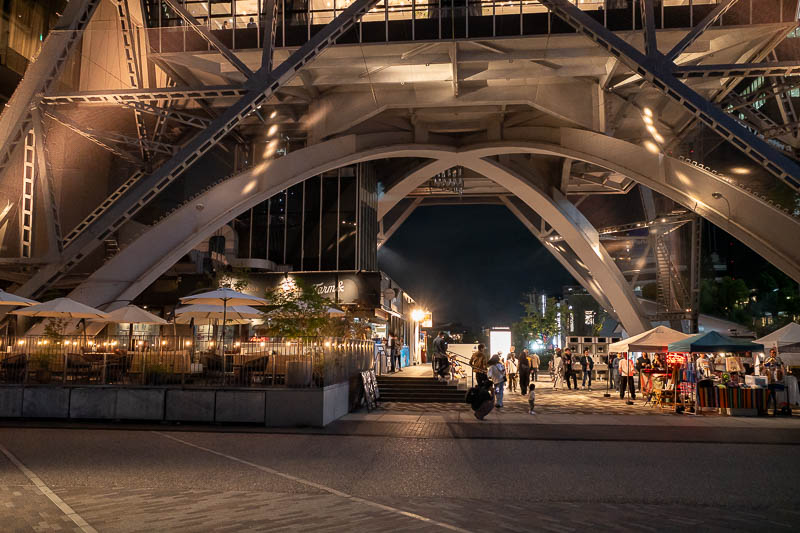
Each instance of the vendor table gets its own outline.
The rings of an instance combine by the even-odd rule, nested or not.
[[[707,407],[718,408],[725,414],[745,414],[744,410],[753,411],[759,415],[764,415],[767,411],[767,401],[770,391],[762,388],[745,388],[715,386],[711,388],[707,387],[698,387],[698,405],[701,407]]]

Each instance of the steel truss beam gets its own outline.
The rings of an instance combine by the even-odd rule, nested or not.
[[[674,70],[675,77],[684,79],[695,78],[758,77],[780,77],[792,75],[800,72],[800,61],[779,61],[775,62],[753,63],[676,66]]]
[[[113,154],[139,167],[142,162],[128,152],[121,150],[112,143],[107,142],[105,137],[91,130],[82,128],[62,115],[49,111],[45,111],[45,115],[54,120],[75,133],[83,137]]]
[[[782,154],[742,126],[731,117],[685,84],[674,77],[675,64],[662,56],[646,57],[633,47],[566,0],[540,0],[543,4],[577,30],[617,57],[633,70],[696,117],[773,174],[796,190],[800,189],[800,166]]]
[[[128,77],[130,85],[134,88],[143,88],[143,79],[137,51],[136,42],[132,27],[131,19],[128,6],[128,0],[114,0],[121,31],[122,38]],[[143,115],[139,110],[134,109],[134,115],[139,143],[139,149],[140,157],[146,161],[149,156],[147,148],[144,142],[148,137]]]
[[[262,43],[262,60],[261,67],[262,71],[269,72],[273,71],[273,63],[277,23],[278,4],[276,0],[265,0],[263,4],[264,24],[264,37]]]
[[[45,218],[47,222],[48,253],[55,261],[63,248],[61,235],[62,235],[58,205],[55,194],[56,190],[52,174],[47,163],[45,147],[46,140],[39,110],[32,111],[33,132],[38,140],[35,147],[36,151],[37,172],[38,182],[41,189],[45,207]]]
[[[236,98],[241,97],[248,93],[248,89],[242,85],[226,85],[222,86],[210,86],[198,88],[187,88],[175,87],[151,89],[130,90],[120,89],[59,94],[50,94],[42,96],[42,102],[51,105],[80,103],[81,104],[105,104],[114,103],[163,101],[226,98]]]
[[[279,66],[271,72],[259,70],[245,85],[247,93],[212,121],[208,127],[191,140],[157,170],[133,183],[121,197],[100,214],[64,248],[62,263],[48,265],[41,269],[24,285],[17,292],[21,294],[34,294],[51,284],[75,266],[108,237],[130,219],[178,177],[218,143],[244,119],[269,100],[279,88],[294,78],[298,71],[313,60],[353,25],[376,4],[379,0],[356,0],[332,21],[292,54]]]
[[[208,28],[204,26],[187,11],[184,7],[174,0],[162,0],[168,5],[199,35],[211,46],[221,54],[228,62],[248,79],[252,77],[254,73],[229,49],[215,36],[211,32]]]
[[[745,97],[740,95],[738,100],[735,104],[731,104],[730,110],[733,111],[752,105],[757,102],[764,99],[782,95],[800,87],[800,81],[795,82],[788,82],[780,83]]]
[[[681,53],[694,43],[699,36],[714,23],[738,1],[736,0],[724,0],[699,23],[697,24],[665,55],[667,60],[671,61],[675,61]]]
[[[34,188],[36,173],[36,138],[34,130],[32,129],[25,135],[24,147],[23,168],[22,193],[20,213],[20,256],[23,258],[32,258],[33,227],[34,213]]]
[[[180,123],[198,128],[206,128],[210,123],[212,119],[197,116],[191,113],[186,112],[174,109],[167,109],[154,105],[142,102],[121,102],[121,105],[146,113],[159,117],[163,119],[173,120]]]
[[[40,95],[47,92],[60,73],[71,52],[73,45],[77,42],[101,0],[73,0],[67,4],[64,13],[45,41],[36,59],[29,67],[25,75],[17,87],[0,117],[0,173],[9,162],[15,149],[20,143],[31,128],[31,109]]]

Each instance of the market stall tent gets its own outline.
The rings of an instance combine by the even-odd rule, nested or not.
[[[637,335],[609,345],[607,350],[612,353],[633,352],[667,352],[667,347],[670,343],[682,340],[691,336],[665,326],[657,326],[657,327]]]
[[[794,323],[789,324],[755,341],[761,343],[768,349],[771,348],[777,348],[780,357],[787,366],[800,366],[800,324]]]
[[[709,331],[668,344],[668,352],[693,353],[738,352],[759,352],[763,350],[763,344],[753,342],[734,338],[722,335],[714,331]]]
[[[756,342],[760,343],[769,348],[779,348],[783,346],[800,343],[800,324],[795,323],[793,322],[767,335],[756,340]]]

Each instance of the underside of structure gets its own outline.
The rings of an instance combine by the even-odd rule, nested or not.
[[[47,290],[72,291],[73,297],[93,305],[132,300],[194,250],[210,253],[210,236],[231,235],[220,253],[225,264],[265,270],[323,269],[323,231],[302,217],[296,240],[290,240],[290,200],[320,210],[315,225],[322,225],[326,175],[353,168],[360,203],[352,222],[335,217],[337,244],[342,224],[352,224],[358,255],[349,269],[376,269],[374,255],[418,206],[495,204],[507,207],[591,295],[633,335],[654,321],[697,320],[701,222],[703,218],[728,232],[795,280],[800,281],[798,122],[794,108],[798,83],[797,2],[740,0],[600,2],[530,1],[509,6],[486,1],[453,7],[358,0],[330,9],[311,2],[298,12],[277,1],[232,2],[220,13],[218,3],[170,0],[72,0],[0,117],[0,276],[21,295],[35,296]],[[633,289],[647,279],[658,286],[658,314],[646,316]],[[282,223],[281,245],[269,244],[270,227]]]

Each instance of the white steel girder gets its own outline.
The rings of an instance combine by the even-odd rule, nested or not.
[[[646,56],[566,0],[540,0],[541,3],[578,31],[608,51],[662,92],[674,100],[693,115],[771,173],[796,190],[800,190],[800,166],[796,163],[773,148],[765,141],[749,131],[720,109],[675,77],[676,72],[683,70],[683,74],[689,74],[690,70],[705,67],[677,67],[673,62],[657,52]],[[748,75],[732,72],[731,76]],[[781,72],[785,73],[786,69],[782,68]]]
[[[309,147],[242,173],[218,186],[177,211],[186,214],[185,224],[172,219],[175,228],[169,236],[159,234],[158,242],[153,242],[155,227],[120,252],[73,292],[72,296],[84,302],[97,304],[118,299],[132,299],[180,258],[184,247],[189,250],[230,219],[286,188],[311,176],[352,163],[389,157],[427,157],[440,160],[442,168],[460,165],[478,172],[508,189],[549,222],[589,268],[613,304],[610,310],[619,316],[628,332],[642,332],[649,326],[638,309],[638,304],[621,273],[600,243],[597,233],[580,213],[559,192],[554,200],[517,172],[482,157],[492,155],[493,149],[482,148],[462,150],[447,147],[406,144],[384,145],[394,139],[399,142],[401,136],[377,136],[348,136]],[[429,179],[436,167],[429,167],[426,174],[420,172],[409,174],[408,182]],[[226,198],[218,197],[211,191],[219,193]],[[197,216],[205,221],[200,225]]]
[[[141,177],[131,184],[131,178],[125,183],[126,190],[105,208],[78,234],[64,248],[61,262],[50,264],[38,270],[32,278],[16,291],[20,294],[32,295],[51,284],[76,265],[108,237],[141,210],[144,206],[229,133],[246,117],[256,110],[273,95],[275,91],[292,79],[301,68],[313,60],[376,4],[378,0],[356,0],[352,4],[271,72],[260,70],[244,84],[248,92],[212,121],[208,127],[193,138],[157,170]]]
[[[410,134],[399,133],[344,136],[297,151],[240,173],[189,202],[152,227],[102,267],[73,292],[74,296],[87,303],[98,304],[116,299],[133,299],[198,243],[238,215],[292,185],[315,175],[356,162],[394,157],[420,157],[439,161],[443,169],[460,163],[462,155],[469,152],[479,158],[499,154],[528,153],[561,156],[598,165],[626,175],[702,216],[737,238],[794,279],[800,282],[800,251],[796,245],[796,237],[800,232],[800,221],[779,210],[725,179],[683,161],[651,153],[640,146],[592,132],[567,128],[523,128],[504,131],[506,141],[456,148],[450,146],[415,144]],[[385,204],[378,208],[384,213],[392,207]],[[722,195],[719,200],[713,199],[716,192]]]
[[[63,66],[67,60],[74,44],[77,42],[101,0],[74,0],[68,3],[63,15],[45,40],[36,59],[29,67],[0,116],[0,172],[8,164],[14,150],[20,143],[31,127],[31,108],[35,106],[39,97],[47,91],[53,82],[57,80]]]
[[[555,243],[548,241],[539,229],[514,202],[512,198],[502,196],[500,200],[509,210],[540,242],[572,276],[598,303],[602,307],[607,310],[613,310],[613,306],[591,275],[579,262],[577,255],[563,243]]]

